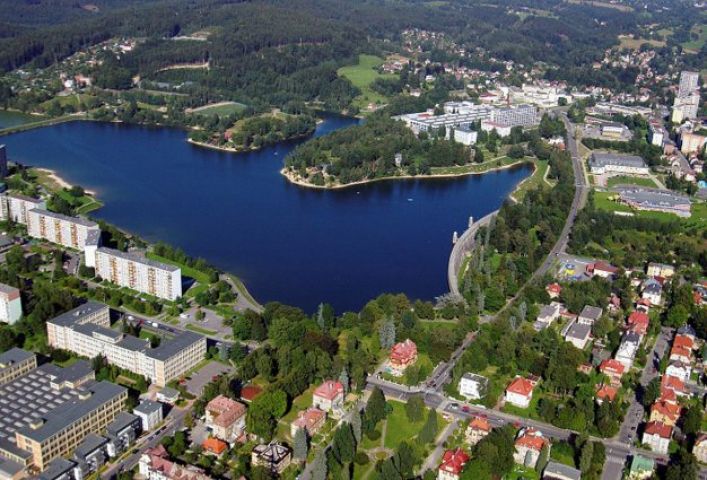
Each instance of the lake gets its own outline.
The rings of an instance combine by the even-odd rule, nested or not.
[[[46,117],[36,116],[30,115],[19,112],[8,111],[0,109],[0,129],[2,129],[20,125],[34,121],[40,120]],[[0,139],[0,145],[2,142]]]
[[[530,174],[530,165],[481,175],[444,179],[404,180],[380,182],[333,191],[316,190],[294,186],[279,174],[285,156],[299,142],[288,142],[253,153],[234,154],[196,147],[185,142],[185,132],[175,129],[89,122],[72,122],[2,137],[0,143],[7,143],[9,158],[24,164],[53,169],[70,182],[95,191],[106,206],[91,214],[153,242],[165,241],[242,278],[255,298],[261,302],[276,300],[301,307],[311,313],[320,302],[329,302],[339,311],[360,309],[365,302],[384,292],[404,292],[412,298],[430,299],[447,292],[446,273],[453,231],[463,232],[471,214],[477,219],[498,208],[517,183]],[[317,126],[316,136],[356,123],[355,119],[333,116]]]

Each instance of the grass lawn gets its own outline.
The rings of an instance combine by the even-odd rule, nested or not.
[[[539,401],[542,396],[540,391],[536,390],[529,404],[528,408],[523,409],[510,404],[506,404],[502,407],[504,412],[514,414],[521,417],[535,419],[539,419],[538,410],[538,405]]]
[[[338,75],[346,78],[353,83],[353,85],[360,89],[362,93],[353,102],[360,108],[364,108],[370,103],[385,103],[388,98],[372,90],[369,86],[378,78],[397,78],[397,76],[392,74],[380,74],[376,69],[385,61],[381,58],[376,56],[361,54],[357,65],[343,67],[338,70]]]
[[[544,179],[544,178],[548,171],[549,167],[548,161],[542,160],[536,160],[535,163],[536,167],[532,175],[520,183],[512,195],[517,201],[521,202],[526,194],[530,191],[540,187],[549,187],[549,184]]]
[[[192,278],[198,282],[202,284],[209,285],[209,275],[203,272],[197,270],[186,265],[180,263],[155,254],[152,252],[147,252],[146,254],[147,258],[168,264],[177,266],[181,268],[182,275]]]
[[[512,165],[517,163],[519,164],[526,160],[513,159],[507,156],[503,156],[480,163],[475,163],[467,165],[443,167],[432,167],[431,170],[432,175],[450,175],[474,173],[483,173],[492,169]]]
[[[669,221],[680,220],[687,227],[707,228],[707,203],[703,202],[699,203],[693,203],[691,209],[692,215],[688,218],[683,218],[673,214],[665,212],[632,210],[630,207],[610,199],[618,194],[609,192],[600,192],[594,191],[594,197],[595,205],[600,209],[608,211],[629,212],[633,213],[636,217],[649,218],[665,221]]]
[[[218,332],[201,327],[191,323],[186,324],[186,329],[199,333],[203,335],[216,335]]]
[[[246,105],[238,102],[221,102],[216,104],[203,106],[192,110],[191,113],[202,115],[212,115],[227,116],[233,113],[238,113],[242,111],[246,108]]]
[[[665,46],[665,42],[659,40],[639,38],[633,38],[629,36],[623,35],[619,35],[620,45],[620,49],[626,49],[637,50],[644,44],[648,44],[654,47],[661,47]]]
[[[694,26],[690,33],[691,37],[693,34],[698,36],[698,38],[682,44],[683,48],[690,51],[691,53],[695,53],[699,51],[707,40],[707,24],[703,24]]]
[[[60,105],[63,107],[70,105],[74,106],[78,110],[81,103],[85,105],[85,100],[92,96],[85,94],[73,94],[69,95],[63,96],[58,96],[44,102],[39,105],[45,109],[50,107],[52,103],[56,101]]]
[[[645,186],[645,187],[656,188],[657,186],[652,178],[646,177],[642,177],[623,175],[610,177],[607,181],[607,186],[610,188],[615,187],[614,186],[623,184]]]
[[[426,409],[422,422],[411,422],[407,417],[404,403],[395,401],[387,402],[392,406],[393,411],[387,418],[386,436],[384,440],[384,444],[386,448],[395,449],[404,441],[410,441],[419,434],[426,420],[429,410]],[[438,423],[440,432],[446,426],[446,422],[438,413]]]
[[[208,284],[199,283],[195,283],[189,288],[185,294],[186,298],[192,298],[201,293],[207,290],[208,290],[209,286]]]
[[[504,477],[504,480],[537,480],[541,478],[539,474],[533,469],[527,468],[520,465],[515,465],[512,471]]]

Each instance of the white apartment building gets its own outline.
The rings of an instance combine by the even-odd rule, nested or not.
[[[90,232],[95,231],[100,231],[98,224],[94,222],[77,217],[73,217],[67,216],[39,208],[28,211],[28,225],[27,223],[28,234],[33,237],[42,239],[67,247],[83,251],[86,246],[86,242]]]
[[[678,97],[683,97],[688,95],[692,93],[699,88],[699,72],[687,71],[682,71],[680,77],[678,95]]]
[[[0,220],[6,221],[9,219],[18,224],[27,225],[28,221],[29,211],[36,209],[46,209],[46,203],[42,200],[37,199],[14,193],[10,193],[0,196]]]
[[[11,325],[17,322],[21,317],[23,313],[20,293],[19,289],[0,283],[0,322],[7,323]]]
[[[640,174],[647,175],[650,171],[643,158],[633,155],[627,155],[599,152],[593,152],[589,162],[590,172],[594,174],[615,173]]]
[[[534,105],[525,105],[520,105],[503,108],[497,108],[492,111],[490,121],[497,124],[510,127],[519,126],[525,127],[539,124],[538,115],[538,110]]]
[[[47,322],[48,344],[55,348],[71,351],[81,356],[92,358],[103,355],[110,364],[146,377],[159,386],[164,386],[172,380],[179,378],[201,361],[206,354],[206,339],[200,335],[190,332],[184,332],[168,340],[164,340],[157,348],[152,348],[147,340],[140,339],[110,328],[110,311],[108,306],[95,302],[89,302]]]
[[[566,93],[564,89],[557,85],[543,82],[538,84],[523,84],[521,88],[511,87],[510,92],[510,100],[514,103],[530,103],[541,107],[548,108],[557,106],[560,98],[566,98],[570,103],[572,96]]]
[[[151,260],[141,255],[130,252],[125,252],[103,247],[97,247],[95,253],[95,262],[96,274],[102,278],[120,286],[128,287],[134,290],[168,300],[174,300],[182,296],[182,286],[181,269],[175,266]]]
[[[478,400],[485,396],[488,388],[488,379],[485,377],[471,373],[465,373],[460,380],[459,385],[459,393],[467,399]]]
[[[454,140],[459,143],[468,146],[475,144],[477,141],[478,136],[478,132],[477,132],[465,127],[462,127],[454,129]]]

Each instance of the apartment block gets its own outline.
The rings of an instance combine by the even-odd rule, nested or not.
[[[36,209],[46,209],[46,203],[42,200],[37,199],[14,193],[9,193],[0,196],[0,220],[4,221],[11,220],[16,223],[26,225],[29,223],[28,217],[31,210]]]
[[[20,290],[14,287],[0,283],[0,322],[7,323],[11,325],[17,322],[23,314],[22,305],[20,294]]]
[[[491,114],[490,120],[491,122],[499,125],[508,127],[521,126],[525,127],[539,124],[538,111],[536,107],[532,105],[519,105],[509,107],[494,109]]]
[[[71,217],[38,208],[28,211],[28,234],[33,237],[42,239],[67,247],[83,251],[86,247],[86,242],[90,232],[95,231],[100,231],[97,223],[77,217]]]
[[[127,389],[108,382],[96,382],[90,364],[85,361],[79,361],[69,367],[62,368],[52,364],[45,364],[11,380],[0,386],[0,464],[19,470],[44,471],[53,460],[69,456],[89,434],[102,432],[116,417],[123,408],[127,399]]]
[[[130,288],[134,290],[168,300],[174,300],[182,296],[182,286],[181,269],[175,266],[151,260],[139,254],[132,252],[124,252],[104,247],[98,247],[95,254],[95,266],[97,275],[117,285]]]
[[[145,377],[159,386],[164,386],[172,380],[179,378],[199,363],[206,355],[206,340],[203,336],[190,332],[183,332],[170,339],[166,339],[157,348],[152,348],[147,340],[128,335],[110,328],[109,311],[108,306],[94,302],[90,302],[47,322],[47,335],[49,345],[56,348],[67,350],[88,358],[102,356],[111,364]]]
[[[23,375],[30,372],[37,367],[37,360],[35,354],[19,348],[13,348],[1,354],[0,355],[0,386],[10,382]]]

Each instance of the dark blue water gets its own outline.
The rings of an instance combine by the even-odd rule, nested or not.
[[[313,311],[320,301],[330,302],[339,311],[358,308],[382,292],[403,292],[414,298],[430,299],[447,291],[446,272],[453,230],[464,231],[470,214],[477,218],[497,209],[516,184],[531,172],[525,167],[477,176],[448,179],[381,182],[334,191],[313,190],[292,185],[279,174],[283,159],[296,143],[283,144],[257,152],[237,155],[191,146],[185,142],[185,133],[180,130],[87,122],[74,122],[3,137],[11,159],[30,165],[54,169],[66,180],[97,192],[105,207],[92,214],[151,241],[163,240],[242,278],[253,295],[261,302],[277,300]],[[317,127],[317,136],[353,124],[355,120],[333,116]]]

